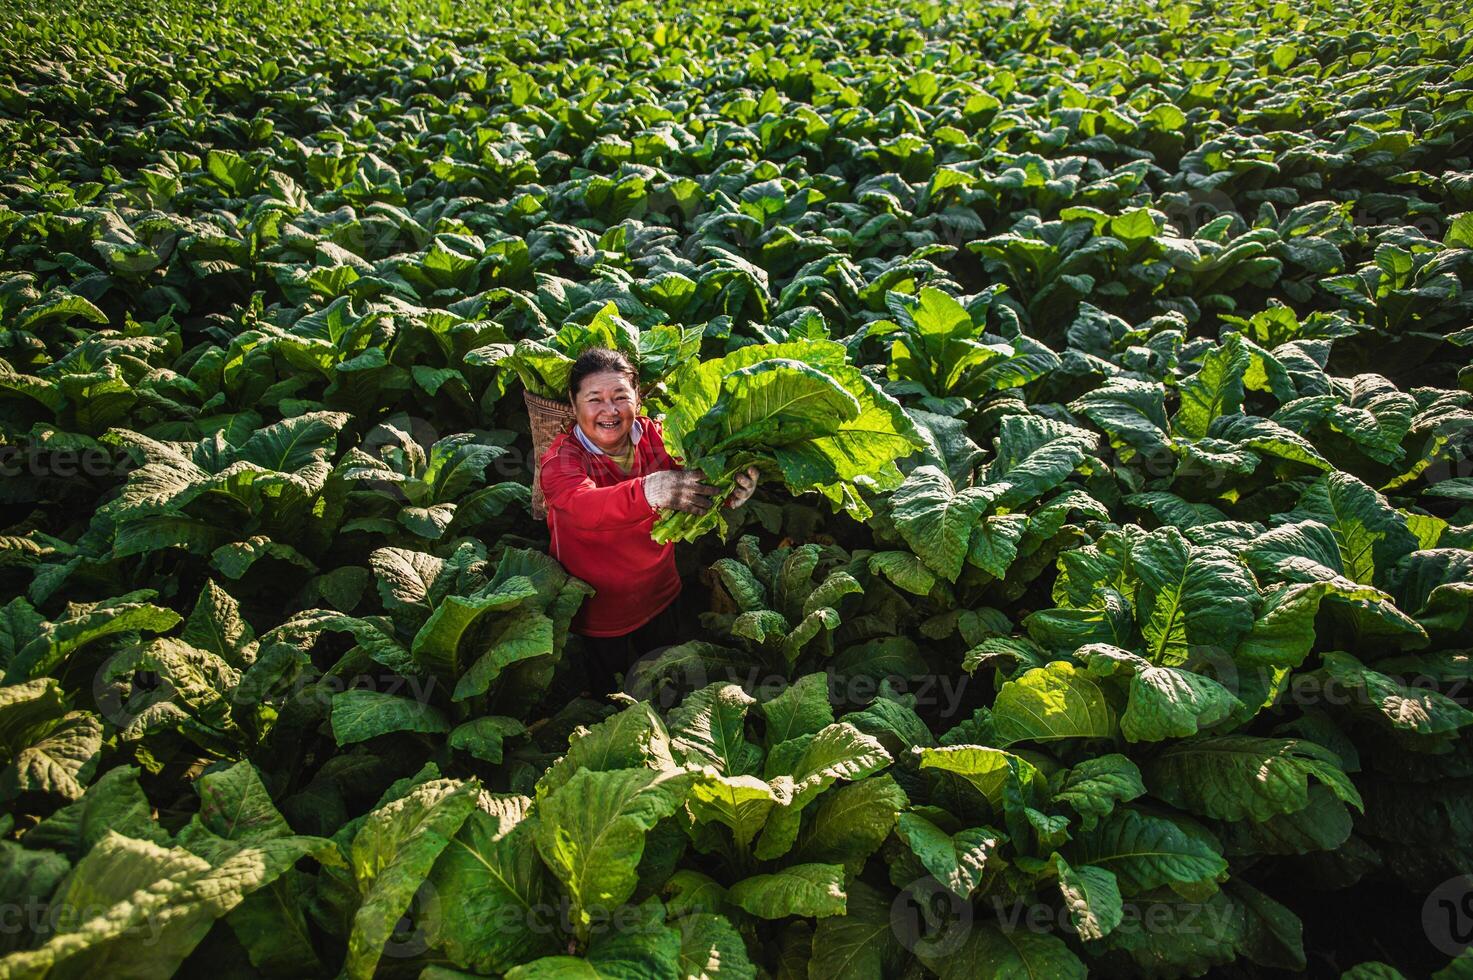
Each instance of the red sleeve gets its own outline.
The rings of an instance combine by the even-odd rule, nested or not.
[[[540,465],[540,480],[549,510],[557,510],[560,520],[575,528],[594,530],[643,521],[651,516],[652,510],[645,497],[642,478],[627,479],[611,487],[598,487],[592,478],[583,471],[579,451],[564,444],[553,447]]]

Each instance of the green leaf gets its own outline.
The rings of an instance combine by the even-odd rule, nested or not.
[[[11,328],[18,331],[38,332],[50,325],[62,323],[79,316],[93,323],[107,324],[110,320],[99,308],[83,297],[56,290],[39,302],[27,306],[12,323]]]
[[[386,547],[375,550],[369,557],[369,564],[375,576],[377,587],[386,608],[392,611],[408,608],[423,610],[426,614],[436,602],[437,583],[448,566],[444,560],[431,554],[403,549]]]
[[[723,915],[708,913],[695,913],[683,917],[675,924],[680,934],[679,980],[756,980],[757,970],[748,957],[746,945],[741,935]]]
[[[824,632],[836,629],[841,624],[837,613],[832,607],[820,607],[805,613],[803,618],[780,644],[780,649],[787,663],[791,664],[795,663],[809,642]]]
[[[1072,868],[1057,852],[1052,858],[1058,875],[1060,890],[1076,932],[1083,941],[1100,940],[1122,923],[1124,910],[1119,887],[1114,874],[1104,868],[1088,865]]]
[[[539,801],[535,843],[544,861],[569,894],[572,904],[573,925],[580,936],[587,936],[595,912],[611,910],[628,900],[638,883],[636,868],[644,852],[645,836],[657,821],[674,813],[684,802],[691,780],[682,773],[661,773],[648,769],[625,769],[609,771],[581,770]]]
[[[1146,789],[1139,770],[1135,763],[1125,756],[1116,752],[1084,759],[1070,769],[1062,771],[1051,778],[1053,799],[1069,804],[1081,817],[1081,826],[1086,830],[1094,828],[1098,820],[1113,812],[1117,803],[1131,801],[1145,794]]]
[[[1346,805],[1322,785],[1312,785],[1309,791],[1309,805],[1293,813],[1277,815],[1264,822],[1246,821],[1220,825],[1219,829],[1227,854],[1275,855],[1304,854],[1316,851],[1332,851],[1342,846],[1350,836],[1353,826],[1353,818]]]
[[[907,551],[885,551],[872,554],[867,561],[869,571],[873,574],[883,575],[890,582],[900,588],[915,595],[925,596],[930,593],[936,582],[936,575],[915,555]]]
[[[891,497],[892,512],[897,530],[920,559],[946,581],[955,581],[967,556],[973,531],[992,498],[980,488],[968,488],[958,492],[945,474],[934,466],[927,465],[916,468]]]
[[[959,947],[954,947],[945,933],[935,946],[947,949],[946,953],[918,952],[920,959],[943,980],[1015,980],[1026,977],[1047,977],[1053,980],[1084,980],[1087,974],[1085,966],[1059,937],[1050,933],[1016,929],[1007,930],[988,921],[971,925]]]
[[[973,674],[985,668],[997,668],[1006,676],[1020,669],[1041,668],[1047,658],[1037,644],[1025,637],[987,637],[969,650],[962,658],[962,670]]]
[[[760,609],[742,613],[733,620],[730,629],[733,636],[750,640],[759,645],[785,640],[791,631],[791,625],[781,613],[770,609]]]
[[[543,908],[549,884],[533,838],[535,822],[529,819],[531,800],[522,796],[483,795],[479,809],[472,810],[463,824],[438,857],[427,880],[438,900],[437,913],[426,920],[430,946],[442,947],[455,965],[479,973],[495,973],[556,951],[557,944]]]
[[[210,566],[228,579],[239,580],[262,558],[271,558],[290,563],[311,572],[317,572],[317,566],[307,557],[290,545],[272,540],[264,535],[255,535],[246,540],[232,542],[215,549],[211,554]]]
[[[158,674],[161,682],[149,689],[136,686],[126,708],[136,717],[124,727],[124,734],[132,739],[152,732],[176,727],[208,737],[210,730],[225,738],[241,737],[232,713],[235,692],[242,675],[219,657],[170,637],[154,638],[140,647],[133,647],[108,664],[107,675],[136,678],[139,671]]]
[[[51,673],[77,649],[106,637],[131,632],[165,632],[181,621],[181,617],[172,610],[145,602],[133,601],[139,595],[153,596],[150,592],[125,596],[81,608],[76,614],[66,616],[52,623],[23,647],[8,666],[4,680],[7,685]]]
[[[525,734],[528,728],[519,721],[505,716],[482,716],[456,726],[450,733],[448,741],[451,748],[467,752],[476,758],[498,766],[503,760],[503,743],[505,739]]]
[[[456,514],[456,503],[439,503],[427,507],[409,506],[401,508],[397,515],[398,522],[415,535],[433,541],[441,539],[453,522]]]
[[[1308,805],[1309,778],[1313,776],[1345,802],[1361,809],[1359,794],[1345,775],[1334,753],[1308,741],[1234,735],[1200,738],[1166,748],[1145,768],[1146,782],[1154,795],[1183,810],[1222,820],[1266,820],[1277,814],[1294,812]]]
[[[205,171],[220,187],[236,196],[244,196],[252,183],[256,168],[238,153],[228,150],[220,150],[210,149],[205,156]]]
[[[771,874],[756,875],[737,882],[728,889],[727,898],[732,904],[755,916],[765,919],[779,919],[794,915],[824,917],[844,914],[847,896],[843,888],[844,874],[842,866],[829,864],[801,864],[787,867]]]
[[[1186,669],[1155,666],[1145,659],[1116,648],[1095,645],[1080,649],[1076,655],[1086,662],[1091,672],[1100,676],[1109,676],[1122,670],[1131,676],[1127,706],[1121,718],[1121,732],[1128,741],[1157,741],[1194,735],[1225,720],[1244,707],[1230,691],[1211,678]]]
[[[1446,966],[1436,972],[1432,976],[1432,980],[1468,980],[1469,975],[1473,975],[1473,956],[1468,955],[1466,951],[1456,957]]]
[[[1165,527],[1143,538],[1133,550],[1134,570],[1140,581],[1136,601],[1141,631],[1147,643],[1149,660],[1169,666],[1187,662],[1196,647],[1214,647],[1229,652],[1252,626],[1257,587],[1246,568],[1225,550],[1192,546],[1175,528]]]
[[[688,869],[681,869],[672,874],[661,890],[669,915],[679,917],[696,912],[715,913],[725,908],[725,887],[703,873]]]
[[[68,706],[66,697],[59,682],[49,677],[42,677],[31,681],[0,685],[0,750],[6,759],[12,759],[29,744],[36,735],[66,714]]]
[[[1473,551],[1457,548],[1436,548],[1414,552],[1402,561],[1389,579],[1401,607],[1411,610],[1417,621],[1429,631],[1456,634],[1464,628],[1473,612]]]
[[[1119,927],[1105,939],[1105,945],[1128,952],[1139,968],[1173,974],[1201,974],[1239,959],[1274,968],[1302,972],[1305,964],[1301,938],[1302,926],[1293,913],[1238,878],[1226,883],[1220,892],[1197,901],[1164,901],[1155,928]]]
[[[765,773],[770,780],[780,775],[788,775],[792,781],[791,798],[770,815],[759,839],[755,854],[764,861],[782,855],[792,847],[801,823],[801,810],[839,779],[858,780],[875,772],[893,760],[877,740],[860,732],[852,726],[841,722],[831,725],[811,736],[804,736],[776,746],[769,753]]]
[[[1073,738],[1112,738],[1117,730],[1115,712],[1096,682],[1073,664],[1060,660],[1028,671],[1004,684],[997,694],[993,708],[994,730],[1000,746],[1007,746],[1022,741],[1051,741]]]
[[[1037,416],[1025,415],[1010,415],[1001,420],[994,456],[983,469],[980,488],[992,502],[1000,506],[1015,508],[1034,501],[1061,484],[1085,460],[1096,444],[1096,437],[1080,428]]]
[[[717,560],[711,567],[725,588],[727,593],[743,612],[751,612],[768,608],[768,599],[766,589],[745,564],[730,558],[722,558]]]
[[[506,973],[507,980],[645,980],[652,977],[676,977],[681,975],[682,937],[673,929],[663,925],[663,912],[656,901],[634,909],[633,923],[624,917],[625,928],[608,928],[598,933],[590,944],[586,958],[567,956],[550,956],[514,967]]]
[[[254,765],[243,760],[228,768],[203,774],[195,782],[194,787],[200,798],[200,808],[197,818],[203,827],[219,837],[248,844],[291,836],[291,829],[274,804]]]
[[[751,775],[727,776],[708,769],[692,784],[688,800],[694,820],[699,824],[717,822],[729,828],[738,847],[746,848],[764,825],[773,806],[787,804],[791,799],[791,788],[786,783],[772,784]]]
[[[1134,549],[1146,536],[1145,532],[1134,525],[1126,525],[1120,528],[1106,531],[1094,542],[1065,552],[1059,556],[1060,575],[1053,588],[1053,599],[1060,604],[1078,609],[1095,607],[1099,602],[1101,589],[1110,589],[1119,592],[1134,591],[1133,571]]]
[[[672,737],[672,749],[678,759],[688,765],[698,767],[710,766],[723,775],[744,775],[758,772],[762,761],[762,750],[744,738],[747,710],[757,701],[735,684],[717,682],[691,694],[669,715],[668,722]]]
[[[1446,247],[1457,248],[1473,249],[1473,212],[1465,212],[1452,217],[1449,221],[1443,242]]]
[[[1180,404],[1171,424],[1178,434],[1197,440],[1208,436],[1213,422],[1220,417],[1239,413],[1244,395],[1243,378],[1250,364],[1250,357],[1239,334],[1229,333],[1224,341],[1204,355],[1200,370],[1179,385]]]
[[[1103,643],[1115,645],[1131,645],[1135,636],[1134,612],[1128,600],[1113,588],[1100,588],[1083,608],[1047,609],[1032,613],[1023,621],[1031,639],[1043,647],[1067,653],[1089,643]]]
[[[489,592],[469,597],[449,596],[439,604],[417,633],[411,645],[411,652],[416,662],[445,680],[458,682],[473,660],[471,650],[461,650],[462,643],[478,620],[489,613],[506,611],[539,594],[531,580],[523,576],[513,576]]]
[[[907,959],[907,952],[898,939],[892,920],[891,901],[873,887],[858,880],[848,883],[845,915],[820,918],[813,933],[811,947],[813,955],[805,971],[798,974],[799,980],[823,980],[830,977],[842,977],[846,980],[877,980],[896,975]]]
[[[1208,429],[1208,436],[1264,456],[1274,457],[1312,467],[1323,472],[1335,469],[1317,450],[1313,444],[1298,433],[1271,420],[1242,414],[1227,414],[1214,419]]]
[[[313,935],[308,925],[304,911],[310,899],[311,877],[293,868],[266,887],[252,893],[227,916],[226,920],[239,942],[247,951],[252,966],[266,975],[318,975],[325,969],[315,950]]]
[[[909,802],[904,792],[887,773],[833,788],[821,796],[810,818],[800,831],[792,852],[792,860],[805,863],[841,864],[849,874],[858,874],[869,857],[876,852],[895,826],[897,815]]]
[[[555,649],[555,624],[551,618],[532,608],[521,607],[503,617],[483,640],[486,650],[459,679],[452,694],[452,700],[461,701],[486,693],[493,681],[509,666],[538,657],[551,656]]]
[[[138,768],[121,766],[104,772],[89,788],[81,798],[59,809],[26,832],[22,840],[28,849],[52,849],[77,860],[110,831],[162,844],[167,842],[168,834],[153,819],[151,805],[138,783]]]
[[[1113,444],[1130,447],[1145,456],[1159,458],[1170,452],[1171,444],[1164,406],[1164,387],[1158,383],[1121,378],[1112,378],[1099,387],[1077,399],[1069,408],[1090,419],[1110,436]]]
[[[254,463],[266,469],[286,473],[294,473],[331,458],[338,434],[351,419],[347,413],[322,411],[305,413],[256,430],[234,454],[236,459]]]
[[[814,734],[835,722],[833,711],[829,701],[829,679],[826,673],[812,673],[801,677],[780,693],[760,705],[766,720],[765,740],[768,748],[806,734]]]
[[[1354,581],[1364,584],[1381,584],[1380,579],[1404,556],[1416,550],[1417,542],[1406,526],[1406,520],[1391,507],[1383,496],[1350,474],[1336,471],[1326,474],[1313,483],[1287,518],[1294,521],[1315,520],[1328,527],[1334,535],[1344,573]]]
[[[834,433],[842,422],[856,418],[861,410],[858,400],[827,373],[799,361],[776,358],[738,369],[725,377],[716,403],[684,439],[685,450],[693,455],[724,454],[739,449],[765,445],[780,446]]]
[[[1226,879],[1228,865],[1220,853],[1202,838],[1187,833],[1171,820],[1126,808],[1117,808],[1091,829],[1081,829],[1068,849],[1069,860],[1076,866],[1091,865],[1113,872],[1124,895],[1137,895],[1166,885],[1188,900],[1201,900],[1216,891],[1218,882]]]
[[[362,689],[352,689],[335,694],[331,702],[331,722],[334,737],[340,747],[394,732],[446,733],[450,731],[450,723],[439,709],[427,702],[388,693]]]
[[[9,765],[0,774],[0,799],[10,799],[21,793],[44,793],[74,801],[83,796],[84,786],[97,766],[102,751],[103,727],[99,718],[91,712],[70,712],[45,729],[33,742],[18,751]]]
[[[5,960],[5,973],[11,976],[51,976],[116,975],[124,967],[128,977],[164,979],[171,977],[219,917],[239,905],[245,895],[272,882],[303,857],[322,848],[321,839],[293,837],[236,849],[224,855],[216,866],[181,848],[170,848],[108,832],[79,861],[51,899],[54,907],[91,910],[94,914],[69,920],[39,948],[13,954]]]
[[[935,748],[915,749],[921,769],[932,768],[958,775],[977,790],[996,808],[1001,810],[1004,788],[1010,776],[1016,776],[1027,789],[1041,788],[1044,784],[1043,776],[1032,764],[1021,757],[997,748],[973,745],[948,745]]]
[[[898,817],[897,834],[909,847],[929,873],[961,899],[968,899],[981,882],[987,870],[987,862],[999,849],[1003,841],[1002,835],[988,827],[979,827],[948,834],[920,814],[906,813]]]
[[[228,768],[204,774],[194,784],[201,798],[201,810],[179,834],[179,842],[212,862],[254,847],[288,847],[296,842],[312,840],[294,837],[250,763],[244,761]],[[321,968],[303,912],[307,877],[297,870],[290,870],[250,896],[228,915],[228,922],[256,968],[281,973],[298,973]],[[331,842],[321,841],[323,852],[330,852]],[[318,852],[318,858],[325,860],[329,854]]]
[[[1340,980],[1406,980],[1406,976],[1398,970],[1388,964],[1380,962],[1359,963],[1340,974]]]
[[[1174,494],[1163,491],[1130,494],[1124,501],[1131,506],[1149,509],[1162,524],[1174,525],[1184,530],[1227,520],[1226,515],[1212,505],[1189,502]]]
[[[361,902],[353,915],[343,975],[361,980],[373,976],[386,941],[441,854],[475,808],[477,789],[474,784],[436,779],[417,785],[406,795],[371,811],[354,836],[347,854]]]
[[[1411,426],[1418,409],[1417,401],[1380,375],[1362,374],[1343,382],[1338,379],[1332,380],[1332,387],[1341,398],[1327,406],[1325,420],[1334,428],[1355,442],[1362,453],[1387,466],[1394,463],[1403,457],[1401,443]]]
[[[1003,578],[1016,557],[1021,540],[1028,529],[1029,519],[1024,513],[987,516],[975,528],[967,556],[969,562],[997,578]]]
[[[70,869],[67,859],[51,850],[23,848],[11,840],[0,841],[0,894],[5,896],[6,901],[30,909],[47,910],[47,902]],[[29,945],[29,929],[17,928],[0,936],[0,954],[8,954]],[[107,832],[104,827],[99,838]]]
[[[781,473],[790,493],[817,491],[838,509],[864,520],[871,513],[860,492],[891,490],[903,480],[894,461],[924,444],[902,407],[846,361],[844,346],[827,340],[743,346],[720,358],[683,367],[672,380],[673,395],[667,402],[664,433],[668,450],[688,466],[702,469],[724,491],[734,486],[734,473],[754,461]],[[689,540],[726,523],[720,507],[701,517],[670,513],[657,520],[653,533],[656,541]]]
[[[239,604],[228,592],[209,580],[202,589],[180,638],[196,647],[214,653],[235,667],[245,667],[253,657],[251,644],[254,639],[254,632],[241,616]]]
[[[0,608],[0,668],[7,667],[16,654],[35,636],[40,632],[45,623],[44,619],[23,596],[17,596]]]
[[[631,768],[675,769],[669,736],[664,723],[647,703],[641,702],[627,707],[589,729],[578,728],[570,739],[567,753],[542,775],[537,784],[537,798],[541,799],[555,791],[580,770],[607,771]]]
[[[1369,669],[1348,653],[1326,652],[1321,655],[1321,667],[1317,674],[1327,684],[1326,689],[1353,692],[1352,710],[1361,709],[1387,727],[1414,735],[1447,735],[1473,723],[1473,713],[1444,693],[1423,688],[1409,688],[1385,674]]]
[[[1331,582],[1322,582],[1280,585],[1269,592],[1259,611],[1252,628],[1240,644],[1234,656],[1238,662],[1249,665],[1298,667],[1309,653],[1316,639],[1315,620],[1322,600],[1333,588]],[[1366,598],[1375,598],[1374,592]]]

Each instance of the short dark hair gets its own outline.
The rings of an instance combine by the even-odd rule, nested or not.
[[[638,390],[638,372],[630,359],[621,352],[607,348],[595,347],[584,350],[575,360],[569,376],[568,395],[571,400],[576,398],[583,380],[589,375],[606,372],[613,372],[627,376],[632,387]]]

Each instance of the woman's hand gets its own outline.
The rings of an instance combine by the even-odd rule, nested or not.
[[[717,488],[701,482],[699,471],[675,470],[662,470],[642,477],[644,492],[647,502],[653,507],[698,515],[704,514],[711,507],[711,498],[718,492]]]
[[[735,478],[736,488],[726,501],[725,506],[729,508],[741,507],[755,492],[760,474],[757,467],[752,466],[742,473],[737,474]]]

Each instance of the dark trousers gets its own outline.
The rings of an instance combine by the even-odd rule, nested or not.
[[[636,661],[665,647],[681,643],[691,635],[682,628],[681,596],[677,596],[668,606],[647,623],[628,634],[616,637],[581,637],[586,675],[582,685],[596,698],[621,690],[624,676]]]

